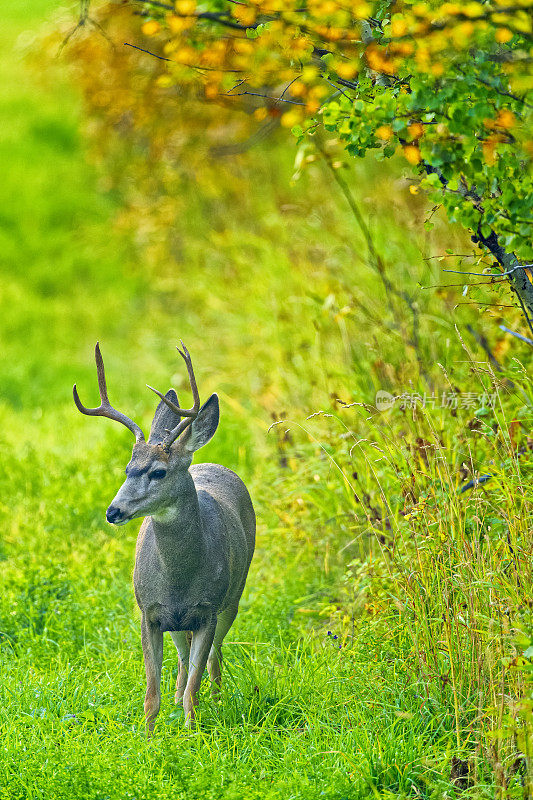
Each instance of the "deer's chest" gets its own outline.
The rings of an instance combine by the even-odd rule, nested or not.
[[[183,530],[178,537],[172,530],[168,535],[161,533],[156,541],[153,525],[147,519],[142,526],[138,542],[133,580],[137,602],[142,612],[152,624],[157,625],[164,631],[194,631],[208,623],[222,609],[229,584],[228,559],[224,540],[216,541],[216,547],[204,546],[201,559],[198,554],[198,535],[190,536]]]
[[[220,609],[220,599],[219,592],[211,590],[217,585],[217,581],[212,579],[211,583],[199,579],[177,583],[165,580],[165,576],[157,572],[136,574],[134,582],[136,598],[141,611],[151,623],[160,627],[162,631],[194,631],[207,624]]]
[[[207,603],[198,603],[194,605],[189,605],[181,603],[168,603],[162,604],[156,603],[149,607],[145,612],[150,622],[154,625],[158,625],[163,632],[168,631],[195,631],[209,623],[213,618],[216,613],[211,604]]]

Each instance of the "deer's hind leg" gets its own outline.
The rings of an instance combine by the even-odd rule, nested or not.
[[[143,614],[141,622],[141,637],[147,684],[144,706],[145,715],[149,733],[153,731],[155,719],[159,712],[161,697],[160,687],[163,650],[163,634],[159,625],[151,624]]]
[[[208,670],[212,686],[212,690],[215,695],[219,693],[221,682],[222,654],[222,642],[234,621],[236,617],[238,609],[238,605],[229,607],[219,614],[218,616],[214,639],[209,655],[207,663]]]
[[[182,631],[177,631],[170,634],[178,653],[179,659],[179,669],[176,683],[175,702],[177,704],[182,703],[184,693],[188,677],[190,652],[191,636],[190,632]]]

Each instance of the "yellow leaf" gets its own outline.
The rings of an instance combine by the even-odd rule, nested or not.
[[[482,15],[484,10],[482,4],[478,2],[470,2],[463,6],[462,13],[469,17],[477,17]]]
[[[391,139],[393,135],[393,131],[390,125],[380,125],[376,130],[376,136],[381,139],[387,140]]]
[[[391,33],[393,37],[400,37],[407,33],[408,27],[405,19],[398,15],[392,19],[391,26]]]
[[[496,142],[487,140],[482,146],[484,161],[490,166],[494,165],[496,159],[495,150]]]
[[[302,53],[307,51],[311,52],[313,45],[311,40],[306,36],[300,36],[291,40],[289,45],[290,49],[293,53]]]
[[[352,62],[341,62],[335,65],[335,69],[338,75],[342,78],[346,80],[350,80],[356,76],[358,69],[356,65]]]
[[[206,99],[210,99],[211,100],[216,98],[219,94],[219,86],[213,83],[209,83],[205,85],[204,90]]]
[[[513,15],[513,25],[515,29],[521,32],[526,33],[530,33],[532,30],[532,21],[531,14],[526,13],[521,11]]]
[[[408,162],[413,165],[420,163],[421,159],[420,149],[415,145],[406,145],[403,149],[404,155]]]
[[[308,65],[303,68],[301,76],[302,81],[306,83],[311,83],[317,78],[318,72],[317,68],[313,66]]]
[[[184,46],[177,51],[175,55],[175,60],[178,62],[183,64],[194,63],[195,55],[196,55],[195,51],[192,47],[188,46]]]
[[[251,25],[255,22],[256,18],[256,9],[254,8],[239,5],[232,8],[232,13],[235,18],[242,24],[247,26]]]
[[[291,128],[295,125],[300,122],[301,116],[299,112],[296,109],[285,112],[281,117],[280,122],[283,127]]]
[[[310,88],[309,95],[314,98],[319,99],[324,97],[330,93],[327,86],[323,85],[317,85]]]
[[[196,9],[196,0],[176,0],[175,4],[175,8],[177,13],[183,15],[191,15],[195,13]]]
[[[173,79],[168,75],[164,74],[159,76],[156,80],[157,85],[162,88],[167,88],[173,85],[174,83]]]
[[[458,15],[461,11],[461,6],[456,3],[444,3],[441,8],[441,12],[445,15]]]
[[[154,20],[146,21],[142,26],[142,31],[146,36],[150,36],[154,35],[159,32],[160,28],[160,23]]]
[[[372,7],[370,3],[366,2],[361,2],[360,0],[356,0],[356,2],[353,2],[351,11],[353,15],[356,19],[365,19],[372,15]]]
[[[243,54],[248,55],[252,53],[254,48],[252,42],[246,39],[236,39],[233,43],[234,50],[239,53]]]
[[[330,16],[335,13],[338,7],[335,0],[325,0],[320,7],[320,13],[325,16]]]
[[[533,76],[528,74],[524,75],[515,75],[510,77],[510,81],[511,89],[515,92],[527,92],[533,90]]]
[[[513,34],[508,28],[501,27],[496,30],[495,37],[496,41],[500,43],[505,43],[509,42],[512,38]]]
[[[409,192],[413,195],[417,195],[419,192],[419,187],[415,185],[410,185],[409,188]]]
[[[296,81],[290,85],[290,92],[292,96],[297,97],[301,97],[305,95],[307,91],[307,87],[305,85],[302,81]]]
[[[454,42],[458,47],[462,47],[466,45],[469,41],[475,29],[473,23],[469,21],[465,21],[456,27],[452,32],[452,37]]]
[[[513,113],[507,109],[499,111],[496,122],[498,126],[507,129],[509,129],[513,127],[515,123],[515,117]]]
[[[178,34],[190,28],[194,23],[194,19],[183,17],[179,17],[174,15],[170,15],[167,19],[170,30],[173,34]]]
[[[408,126],[408,131],[411,137],[415,139],[420,138],[424,131],[424,127],[421,123],[417,122]]]

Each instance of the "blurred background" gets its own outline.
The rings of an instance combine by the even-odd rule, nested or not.
[[[530,472],[531,424],[530,348],[500,331],[499,323],[520,329],[519,314],[500,286],[471,286],[442,268],[479,271],[486,266],[470,241],[425,200],[400,163],[347,160],[337,141],[319,130],[320,156],[298,148],[276,110],[245,102],[208,104],[189,90],[166,86],[156,59],[122,43],[145,45],[138,18],[120,4],[95,5],[81,27],[77,3],[61,9],[51,0],[3,0],[1,38],[0,334],[3,354],[0,381],[2,517],[0,635],[5,670],[3,718],[6,746],[4,782],[11,798],[91,791],[87,768],[103,793],[111,760],[116,779],[107,796],[127,790],[129,774],[154,797],[163,788],[158,757],[141,747],[122,768],[133,730],[140,739],[143,683],[138,626],[130,580],[136,523],[118,532],[105,525],[105,509],[120,484],[133,442],[120,426],[79,416],[71,399],[74,381],[85,405],[98,401],[93,346],[100,340],[112,402],[147,431],[156,405],[145,383],[164,390],[173,385],[188,404],[187,376],[174,348],[181,337],[191,352],[202,398],[218,391],[222,407],[220,431],[197,460],[220,462],[240,473],[250,487],[258,515],[258,549],[235,632],[230,711],[208,710],[207,724],[218,725],[217,758],[231,757],[219,728],[248,721],[235,737],[272,724],[286,731],[278,750],[266,743],[246,755],[235,785],[248,786],[261,758],[273,787],[300,783],[293,763],[305,764],[317,787],[375,785],[398,793],[411,786],[449,785],[452,757],[475,759],[476,779],[489,785],[517,756],[487,736],[508,718],[528,730],[517,704],[525,677],[501,667],[526,641],[530,616],[531,520]],[[308,708],[314,708],[325,740],[313,746],[331,754],[313,767],[293,737],[309,723]],[[378,390],[425,399],[381,410],[375,403]],[[212,757],[200,752],[193,792],[213,774]],[[493,490],[461,494],[461,487],[490,472]],[[162,729],[173,743],[175,722],[168,699]],[[337,677],[312,678],[312,663],[327,663]],[[176,663],[167,651],[164,678],[169,696]],[[371,703],[384,684],[388,698],[379,715]],[[23,737],[31,738],[33,754],[21,750]],[[59,764],[73,764],[68,780]],[[269,656],[252,651],[265,642]]]

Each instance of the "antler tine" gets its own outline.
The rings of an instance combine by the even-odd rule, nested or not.
[[[107,389],[104,364],[98,341],[95,346],[95,358],[97,369],[97,377],[101,401],[102,405],[110,406]]]
[[[147,388],[154,392],[173,412],[179,416],[188,417],[194,418],[197,413],[194,409],[182,409],[170,400],[158,390],[151,386],[146,384]]]
[[[198,413],[200,406],[200,399],[195,377],[190,354],[182,340],[180,340],[183,350],[183,351],[176,347],[178,351],[183,358],[187,366],[190,384],[194,402],[192,410],[196,413]]]
[[[193,396],[193,406],[189,409],[183,409],[170,400],[155,388],[147,385],[176,415],[187,418],[181,420],[174,428],[167,433],[162,443],[165,449],[168,449],[177,438],[192,422],[197,415],[200,408],[200,398],[193,369],[191,357],[187,349],[182,340],[180,340],[183,350],[176,348],[186,363],[191,389]]]
[[[137,442],[144,441],[144,434],[138,425],[125,415],[112,407],[108,397],[104,365],[98,342],[95,347],[95,358],[97,370],[97,375],[101,404],[95,408],[87,408],[81,402],[77,390],[76,383],[73,388],[73,394],[75,403],[79,411],[85,415],[106,417],[122,424],[130,430],[135,436]]]

